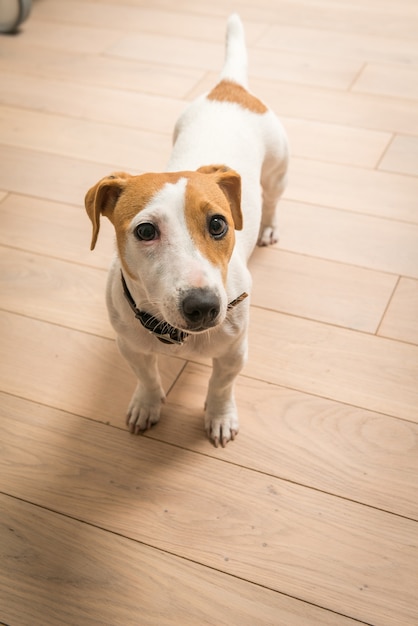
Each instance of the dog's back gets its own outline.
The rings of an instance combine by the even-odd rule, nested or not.
[[[245,257],[249,257],[257,240],[261,246],[274,242],[277,238],[273,214],[279,197],[284,189],[288,155],[286,134],[277,117],[264,103],[248,91],[247,53],[244,30],[239,16],[233,13],[227,21],[225,59],[218,84],[209,92],[199,97],[186,108],[175,127],[173,149],[168,165],[168,171],[193,170],[208,164],[224,164],[238,172],[242,180],[242,209],[244,217],[244,229],[237,234],[237,246],[242,246]],[[261,231],[259,222],[263,223]]]

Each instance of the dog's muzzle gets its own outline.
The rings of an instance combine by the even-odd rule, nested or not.
[[[195,332],[208,329],[217,323],[215,321],[220,311],[218,298],[208,290],[202,289],[194,289],[183,299],[182,306],[185,319],[189,318],[196,325]],[[178,329],[146,312],[138,309],[126,283],[125,279],[121,270],[121,280],[124,293],[126,299],[135,316],[140,322],[144,328],[154,335],[158,340],[166,344],[173,344],[182,345],[186,339],[191,335],[188,332]],[[244,292],[229,304],[227,309],[229,311],[249,296]],[[204,320],[212,323],[208,326],[199,328]],[[204,296],[201,292],[205,292]]]

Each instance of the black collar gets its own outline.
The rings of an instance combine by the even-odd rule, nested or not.
[[[141,323],[146,330],[155,335],[158,340],[166,344],[174,344],[181,345],[190,334],[172,326],[165,321],[161,321],[152,315],[144,311],[139,310],[130,292],[121,270],[121,277],[122,285],[125,297],[135,316]],[[237,298],[227,305],[229,311],[246,298],[248,294],[244,292]]]

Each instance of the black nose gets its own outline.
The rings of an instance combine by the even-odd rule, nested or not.
[[[197,288],[190,291],[183,300],[182,305],[183,314],[186,320],[192,323],[192,325],[200,327],[204,326],[208,327],[212,326],[214,321],[219,314],[220,308],[219,298],[209,289]]]

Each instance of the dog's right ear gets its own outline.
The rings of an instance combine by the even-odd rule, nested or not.
[[[100,227],[100,219],[101,215],[106,216],[112,223],[113,212],[117,202],[126,185],[130,175],[123,172],[117,172],[102,179],[88,191],[85,197],[85,208],[93,226],[92,240],[90,249],[93,250],[96,244]]]
[[[237,172],[225,165],[208,165],[206,166],[202,166],[196,171],[206,174],[214,175],[216,182],[228,200],[233,218],[236,231],[243,229],[243,221],[241,207],[241,177]]]

